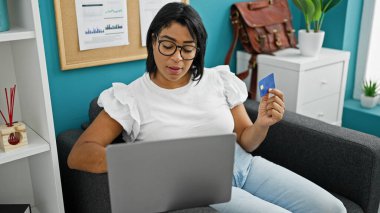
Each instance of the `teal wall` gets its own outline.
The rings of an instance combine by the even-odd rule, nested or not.
[[[364,132],[380,137],[380,106],[370,109],[365,109],[360,106],[360,102],[356,100],[347,99],[344,105],[343,118],[342,122],[344,126],[348,128],[353,129]]]
[[[359,39],[360,26],[361,22],[362,10],[364,0],[356,0],[354,1],[350,1],[347,3],[345,19],[342,25],[346,26],[345,27],[344,32],[342,40],[342,48],[340,49],[346,50],[351,52],[349,67],[349,73],[348,71],[346,90],[345,99],[349,99],[353,98],[353,94],[355,78],[355,74],[357,55],[357,51]]]
[[[110,87],[112,82],[120,82],[129,83],[143,74],[145,70],[145,60],[94,67],[65,71],[61,71],[59,62],[59,58],[53,1],[45,1],[40,7],[42,25],[47,65],[53,112],[56,133],[72,128],[79,128],[81,123],[88,120],[87,113],[89,102],[100,93],[104,89]],[[324,46],[332,48],[343,49],[351,52],[351,57],[347,82],[346,99],[351,98],[354,83],[358,37],[363,0],[358,0],[352,1],[344,0],[339,6],[331,10],[326,16],[323,28],[326,32]],[[232,39],[232,30],[229,20],[229,7],[238,0],[190,0],[190,4],[199,12],[203,20],[209,35],[208,44],[206,54],[206,66],[208,67],[223,64],[225,55],[228,49]],[[303,18],[298,10],[297,10],[289,0],[293,17],[293,24],[296,30],[303,27]],[[235,71],[235,57],[231,62],[231,69]],[[240,45],[237,49],[241,49]]]
[[[345,98],[345,102],[343,110],[342,126],[352,129],[364,132],[380,137],[380,105],[372,109],[365,109],[360,106],[360,102],[357,100],[353,100],[353,96],[355,77],[355,72],[358,48],[359,35],[363,4],[364,0],[356,0],[354,1],[345,1],[344,3],[345,11],[334,14],[333,20],[342,19],[336,23],[341,25],[337,26],[331,26],[332,30],[337,28],[340,29],[343,25],[343,30],[338,30],[343,34],[337,37],[341,40],[331,40],[331,42],[341,45],[336,48],[351,51],[351,56],[349,65],[349,69],[347,79]],[[341,15],[345,14],[343,20]]]
[[[98,96],[101,91],[111,86],[111,83],[116,81],[129,83],[143,74],[145,70],[145,60],[94,67],[65,71],[61,71],[60,67],[59,58],[54,9],[54,5],[53,1],[44,1],[40,6],[41,19],[44,39],[45,50],[54,119],[56,134],[71,128],[79,128],[81,123],[88,120],[87,112],[89,103],[94,97]],[[237,0],[190,0],[191,5],[199,12],[203,20],[209,35],[206,57],[206,66],[209,67],[223,64],[225,55],[228,49],[232,39],[232,29],[229,20],[229,7]],[[299,26],[299,13],[294,16],[294,26]],[[235,71],[235,57],[231,62],[231,68]]]

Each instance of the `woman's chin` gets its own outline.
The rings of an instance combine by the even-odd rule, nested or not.
[[[172,75],[168,75],[167,78],[168,80],[172,82],[176,82],[180,81],[181,77],[180,75],[176,75],[170,74]]]
[[[182,71],[181,73],[175,74],[167,74],[166,79],[173,83],[187,84],[188,83],[188,79],[186,75],[183,75]]]

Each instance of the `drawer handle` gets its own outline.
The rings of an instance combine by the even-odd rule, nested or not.
[[[323,117],[324,115],[324,113],[320,112],[322,113],[318,113],[317,116],[319,117]]]
[[[327,83],[327,81],[326,80],[322,80],[321,83],[322,85],[326,85]]]

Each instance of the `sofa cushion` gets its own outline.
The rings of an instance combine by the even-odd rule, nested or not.
[[[346,208],[347,209],[347,213],[362,213],[364,212],[362,208],[358,205],[352,201],[342,196],[335,193],[332,193],[335,197],[342,201],[342,202]]]
[[[89,113],[89,122],[91,123],[103,109],[104,108],[99,107],[97,103],[98,97],[95,98],[91,101],[88,113]]]

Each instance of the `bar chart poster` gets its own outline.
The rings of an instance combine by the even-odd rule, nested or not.
[[[80,51],[93,49],[127,45],[129,44],[128,34],[127,5],[127,1],[123,0],[75,0],[78,31],[79,43]]]

